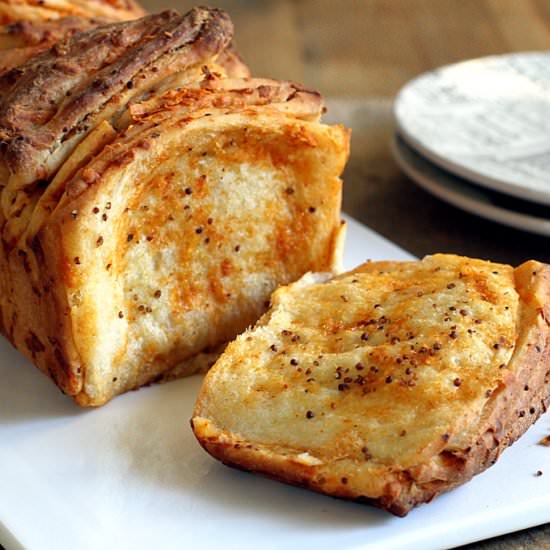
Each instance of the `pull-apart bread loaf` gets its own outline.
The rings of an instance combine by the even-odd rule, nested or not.
[[[544,412],[549,400],[549,320],[550,267],[531,260],[518,268],[450,255],[437,255],[413,262],[372,262],[338,277],[306,274],[300,281],[275,291],[270,309],[255,326],[232,342],[205,378],[191,423],[198,440],[210,454],[228,464],[338,497],[368,501],[401,516],[408,513],[412,507],[462,483],[494,463],[502,451],[513,442]]]
[[[343,230],[339,219],[342,171],[348,154],[348,134],[344,129],[319,123],[323,104],[319,95],[287,82],[233,77],[246,69],[227,62],[233,26],[224,11],[198,7],[185,16],[169,11],[133,21],[100,26],[71,36],[0,77],[0,166],[2,231],[1,300],[3,331],[10,341],[81,405],[100,405],[117,394],[160,378],[187,361],[176,373],[191,373],[201,362],[192,360],[224,343],[259,318],[273,289],[311,271],[336,269]]]

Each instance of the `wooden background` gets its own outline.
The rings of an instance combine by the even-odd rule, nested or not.
[[[550,49],[550,0],[210,0],[208,4],[226,9],[235,21],[237,46],[255,75],[294,80],[320,90],[328,100],[330,120],[344,123],[353,128],[352,153],[345,175],[344,209],[363,222],[418,256],[438,251],[463,254],[516,264],[531,257],[550,262],[550,239],[507,228],[465,213],[434,198],[418,188],[399,171],[391,155],[389,144],[394,131],[391,101],[401,86],[416,75],[444,64],[475,57],[517,51]],[[543,526],[467,547],[478,550],[550,550],[550,526]],[[143,2],[150,11],[157,11],[169,7],[184,11],[193,4],[172,0]]]
[[[322,91],[325,96],[364,97],[391,97],[413,76],[444,64],[473,57],[506,52],[550,48],[550,1],[545,0],[212,0],[205,3],[226,9],[235,23],[237,44],[255,75],[295,80]],[[176,0],[142,1],[148,10],[157,11],[169,7],[184,11],[195,4]]]

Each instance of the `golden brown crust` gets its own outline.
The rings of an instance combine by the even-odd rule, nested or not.
[[[455,413],[456,423],[446,428],[444,419],[433,435],[435,442],[419,452],[413,450],[424,437],[419,431],[424,420],[420,418],[402,431],[400,440],[413,439],[406,447],[389,445],[390,453],[384,456],[374,438],[355,456],[352,451],[356,428],[346,428],[337,438],[351,442],[349,449],[342,448],[331,458],[314,443],[274,444],[272,435],[262,434],[260,421],[253,423],[252,416],[258,413],[252,395],[241,394],[239,398],[246,403],[251,417],[244,422],[241,413],[233,409],[234,421],[229,421],[217,404],[218,383],[222,380],[231,395],[240,391],[231,375],[231,356],[236,361],[237,344],[232,344],[216,366],[208,374],[198,399],[192,422],[193,429],[202,446],[212,455],[229,465],[261,473],[280,480],[334,496],[367,501],[400,516],[406,515],[417,504],[430,501],[437,495],[465,482],[494,463],[502,451],[516,440],[545,411],[550,399],[550,329],[546,320],[550,293],[550,267],[536,262],[527,262],[515,270],[507,288],[503,278],[501,290],[487,279],[476,276],[475,286],[486,301],[516,293],[518,303],[514,321],[516,337],[508,360],[494,359],[487,379],[479,371],[481,398],[467,399]],[[402,406],[402,390],[384,375],[383,390],[393,387],[395,400],[387,405],[394,410],[393,416],[384,416],[381,409],[371,409],[358,423],[365,423],[371,414],[383,414],[377,420],[392,427],[385,439],[393,438],[392,432],[408,409]],[[332,433],[330,416],[341,414],[342,423],[352,422],[345,412],[345,399],[354,399],[350,388],[341,403],[332,396],[336,409],[317,407],[309,422],[312,430],[317,430],[312,423],[319,422],[326,432]],[[443,357],[426,363],[422,368],[419,363],[406,367],[417,372],[416,386],[409,386],[411,410],[421,406],[422,370],[436,367]],[[458,369],[459,376],[450,382],[457,395],[472,382],[476,383],[476,373],[467,374],[468,368]],[[259,372],[251,377],[247,372],[244,383],[262,393],[271,382]],[[448,398],[442,393],[438,401],[432,401],[436,416],[443,415]],[[454,340],[458,341],[466,335],[457,309]],[[300,431],[304,416],[285,422],[286,430]],[[372,271],[392,269],[392,262],[378,262],[367,266]],[[308,340],[305,350],[312,347],[312,334],[305,335],[296,324],[295,332]],[[506,345],[496,341],[494,354],[506,353]],[[272,427],[281,422],[272,409],[268,413]],[[439,340],[434,356],[443,353],[447,344]],[[306,364],[296,352],[288,350],[291,355],[298,358],[300,367],[306,370]],[[361,379],[361,387],[373,391],[372,382]],[[268,330],[270,326],[269,315],[258,324]],[[322,375],[308,364],[311,379]],[[249,343],[252,365],[258,352]],[[431,297],[435,304],[447,303],[446,298]],[[341,383],[346,386],[357,383],[342,376]],[[283,378],[289,389],[298,381]],[[310,393],[318,394],[314,382],[308,385]],[[366,361],[360,373],[370,372]],[[495,273],[504,270],[505,266],[494,266]],[[389,316],[390,330],[397,318]],[[418,293],[426,291],[427,287],[418,285]],[[279,399],[276,390],[270,390],[274,399]],[[479,360],[483,355],[473,355],[471,361]],[[464,312],[475,303],[470,293],[470,303]],[[373,363],[383,372],[383,363]],[[315,316],[316,306],[312,303],[311,310]],[[340,364],[347,364],[344,354]],[[459,421],[464,414],[467,423]],[[438,429],[445,430],[441,438]]]
[[[73,36],[1,78],[0,131],[4,144],[4,161],[12,175],[29,184],[41,178],[48,178],[50,174],[44,166],[44,158],[55,152],[56,148],[72,134],[86,132],[85,119],[108,103],[109,99],[125,90],[147,89],[147,78],[134,79],[138,73],[155,80],[155,75],[167,62],[174,66],[171,72],[202,62],[222,51],[231,39],[232,25],[225,12],[196,8],[184,16],[168,11],[133,21],[102,26]]]
[[[106,23],[106,21],[98,19],[78,17],[73,16],[51,21],[19,21],[0,28],[0,49],[1,53],[0,66],[0,75],[24,63],[32,57],[47,49],[60,40],[79,32]]]
[[[38,2],[31,0],[0,0],[0,24],[6,24],[23,21],[31,21],[39,23],[69,17],[101,18],[107,21],[113,21],[134,19],[145,15],[145,11],[133,0],[57,0],[53,1],[45,0]]]
[[[83,30],[110,22],[132,20],[146,15],[146,11],[133,0],[57,0],[53,2],[30,2],[26,0],[0,0],[0,25],[5,25],[4,30],[0,32],[0,50],[4,50],[0,66],[0,74],[21,64],[31,57],[39,53],[76,30]],[[229,77],[247,78],[252,75],[232,43],[220,55],[218,62]]]

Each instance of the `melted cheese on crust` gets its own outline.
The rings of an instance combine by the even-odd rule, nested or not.
[[[307,452],[315,461],[332,462],[348,459],[361,461],[368,468],[409,468],[446,449],[465,444],[477,435],[467,430],[474,429],[486,402],[503,381],[515,344],[519,300],[514,284],[514,270],[509,266],[448,255],[435,255],[418,262],[372,262],[326,283],[312,284],[311,275],[274,293],[271,309],[255,329],[244,334],[231,344],[206,378],[194,416],[215,420],[216,428],[248,442],[292,454]]]

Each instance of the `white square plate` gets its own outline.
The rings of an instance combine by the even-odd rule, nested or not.
[[[2,339],[0,346],[0,542],[9,550],[23,547],[29,550],[170,549],[281,549],[428,549],[454,546],[550,521],[550,449],[537,445],[537,441],[550,432],[550,415],[546,415],[490,469],[469,483],[417,509],[402,520],[368,506],[336,500],[227,468],[213,460],[198,446],[188,424],[200,380],[200,376],[142,389],[116,398],[103,409],[80,410]],[[345,264],[348,269],[368,259],[408,259],[411,255],[350,219]],[[538,469],[545,471],[543,476],[534,476]]]

